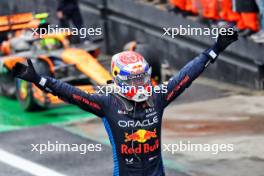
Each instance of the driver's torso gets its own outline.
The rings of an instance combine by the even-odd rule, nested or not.
[[[161,156],[161,124],[163,109],[159,107],[159,103],[153,98],[153,106],[151,107],[145,103],[133,103],[133,111],[127,111],[119,100],[113,96],[109,96],[109,108],[106,112],[106,116],[103,120],[111,142],[113,148],[114,162],[115,164],[114,175],[139,176],[139,175],[150,176],[154,176],[164,175],[163,166]]]

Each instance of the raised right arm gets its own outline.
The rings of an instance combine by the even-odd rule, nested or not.
[[[96,115],[100,117],[104,117],[105,115],[104,108],[107,103],[107,96],[98,94],[89,94],[73,86],[66,83],[64,83],[50,77],[43,77],[37,74],[33,66],[32,62],[28,58],[27,63],[28,61],[28,66],[25,65],[17,62],[12,71],[13,72],[13,76],[24,80],[30,82],[34,83],[37,87],[59,97],[61,99],[66,102],[79,106],[80,108],[95,114]]]

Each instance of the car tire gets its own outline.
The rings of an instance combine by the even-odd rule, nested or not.
[[[8,71],[6,72],[2,74],[1,73],[0,80],[0,95],[10,98],[15,99],[16,97],[16,89],[15,80],[13,76],[12,75],[11,71]]]

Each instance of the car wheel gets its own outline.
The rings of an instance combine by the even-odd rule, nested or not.
[[[26,81],[19,79],[16,80],[17,92],[17,98],[20,103],[21,107],[26,111],[30,111],[41,110],[42,108],[35,102],[33,94],[32,83],[30,83]]]
[[[0,95],[5,96],[11,98],[15,98],[16,96],[16,90],[15,81],[14,77],[13,77],[11,72],[9,71],[3,66],[3,68],[2,69],[6,71],[1,72],[0,81]]]

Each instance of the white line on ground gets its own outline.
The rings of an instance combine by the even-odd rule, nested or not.
[[[33,175],[38,176],[66,176],[50,169],[22,158],[13,154],[0,149],[0,162],[2,162],[19,169],[27,172]]]

